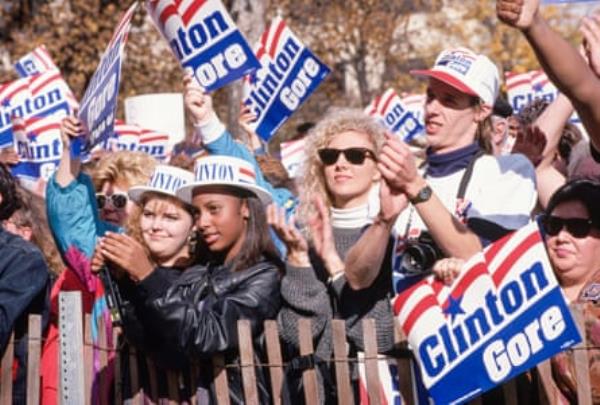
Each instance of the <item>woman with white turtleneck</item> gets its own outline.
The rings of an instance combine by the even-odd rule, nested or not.
[[[297,319],[311,317],[317,357],[328,361],[332,353],[331,330],[331,318],[345,319],[350,355],[364,350],[362,319],[374,318],[377,325],[377,340],[379,353],[390,353],[394,344],[394,328],[390,301],[392,290],[390,263],[384,263],[379,274],[370,286],[359,290],[352,289],[346,282],[343,263],[346,253],[361,236],[363,229],[375,221],[380,211],[379,190],[380,173],[377,168],[377,156],[384,140],[384,129],[371,118],[357,110],[339,109],[331,112],[314,127],[307,139],[307,155],[303,175],[299,178],[300,202],[295,219],[308,225],[311,244],[309,245],[303,235],[294,225],[294,218],[286,223],[284,212],[273,205],[268,208],[267,215],[270,223],[287,246],[286,273],[282,280],[281,292],[284,303],[279,315],[280,331],[288,346],[290,356],[297,354],[298,346]],[[321,399],[327,401],[328,395],[323,384]],[[319,369],[323,378],[329,370]]]

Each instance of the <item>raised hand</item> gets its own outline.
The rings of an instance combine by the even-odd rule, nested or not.
[[[69,148],[71,138],[80,136],[84,133],[84,129],[81,121],[75,116],[68,116],[62,119],[60,128],[62,141],[64,146]]]
[[[408,198],[404,193],[396,190],[391,190],[386,180],[382,180],[380,186],[380,211],[377,217],[382,221],[389,224],[393,223],[401,212],[408,206]]]
[[[418,173],[416,162],[413,154],[409,147],[395,136],[390,134],[386,134],[386,140],[378,158],[378,168],[383,177],[390,189],[395,193],[413,191],[420,186],[419,182],[421,179]]]
[[[254,151],[262,146],[261,140],[254,130],[251,125],[257,118],[256,114],[253,113],[250,107],[242,103],[241,102],[240,110],[240,114],[238,120],[241,129],[248,135],[249,139],[250,146]]]
[[[138,282],[142,280],[152,272],[154,268],[148,257],[144,248],[140,243],[130,236],[111,232],[107,232],[104,238],[101,239],[98,246],[103,257],[108,261],[112,262],[127,274],[133,281]]]
[[[316,197],[313,203],[316,209],[316,214],[309,219],[309,224],[313,240],[315,250],[324,262],[326,268],[331,276],[344,271],[344,264],[339,255],[336,249],[328,210],[321,197]]]
[[[499,19],[508,25],[523,30],[530,28],[539,10],[539,0],[497,0],[496,7],[497,15]]]
[[[195,80],[191,75],[187,74],[184,78],[183,82],[185,90],[184,93],[184,104],[192,116],[193,122],[196,125],[201,125],[205,124],[215,117],[217,116],[213,108],[212,99],[210,95],[204,91],[204,90]]]
[[[600,13],[597,12],[592,15],[584,17],[579,29],[583,37],[583,41],[582,45],[583,49],[583,54],[590,67],[595,74],[600,77]]]
[[[287,260],[289,264],[299,267],[306,267],[310,266],[310,262],[308,254],[308,244],[305,238],[295,225],[295,221],[293,216],[286,220],[285,209],[279,207],[275,204],[270,204],[267,208],[267,220],[269,224],[278,236],[285,244],[287,248]]]
[[[11,146],[10,148],[6,148],[0,149],[0,163],[3,163],[9,165],[14,165],[18,163],[20,159],[19,156]]]
[[[520,153],[526,156],[532,163],[535,166],[539,165],[543,157],[543,152],[547,142],[547,139],[544,133],[538,126],[530,126],[523,130],[519,130],[514,144],[511,153]]]

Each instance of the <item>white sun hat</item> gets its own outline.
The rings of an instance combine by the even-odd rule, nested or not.
[[[179,188],[177,195],[183,200],[192,200],[193,190],[214,186],[225,186],[240,189],[249,192],[258,198],[265,205],[269,204],[272,200],[271,194],[265,189],[256,184],[256,174],[252,164],[242,159],[226,156],[219,155],[205,157],[198,159],[195,166],[195,178],[193,182]]]
[[[185,199],[178,196],[176,192],[183,186],[194,181],[194,174],[187,170],[182,169],[178,167],[167,165],[157,165],[150,179],[146,185],[131,187],[128,191],[128,195],[133,201],[138,202],[144,192],[150,192],[161,193],[181,199],[185,203],[191,204],[191,198]]]

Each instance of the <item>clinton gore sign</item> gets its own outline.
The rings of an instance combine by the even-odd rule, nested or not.
[[[157,27],[170,46],[183,68],[190,68],[199,83],[206,91],[215,90],[259,67],[259,63],[247,43],[220,1],[216,0],[189,0],[185,1],[165,0],[147,0],[146,4],[148,11]]]
[[[537,224],[533,223],[496,242],[466,263],[458,279],[449,287],[430,277],[411,284],[405,280],[400,283],[408,283],[395,298],[394,309],[420,366],[423,381],[435,403],[449,403],[464,402],[533,367],[540,362],[579,342],[580,338],[561,290],[552,272]]]

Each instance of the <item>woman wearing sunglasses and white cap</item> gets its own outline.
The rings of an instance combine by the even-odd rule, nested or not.
[[[183,357],[193,361],[201,361],[201,375],[198,384],[200,395],[199,403],[216,403],[210,360],[214,354],[221,353],[228,364],[238,360],[238,344],[237,323],[239,319],[250,319],[253,336],[259,336],[262,332],[263,320],[275,318],[280,306],[279,288],[280,268],[279,255],[269,236],[263,205],[271,202],[270,194],[256,183],[256,175],[251,164],[238,158],[218,156],[199,159],[196,164],[194,181],[177,189],[177,196],[184,201],[191,201],[198,211],[196,224],[199,236],[195,265],[188,268],[172,283],[164,279],[164,273],[153,269],[145,269],[134,261],[123,262],[122,266],[135,282],[134,289],[139,299],[136,304],[136,314],[144,329],[152,332],[152,339],[159,342],[164,353],[171,356],[171,367],[186,367]],[[229,377],[230,399],[232,403],[243,403],[243,397],[240,374],[230,370]],[[269,394],[262,373],[257,369],[258,388],[261,401],[268,400]]]

